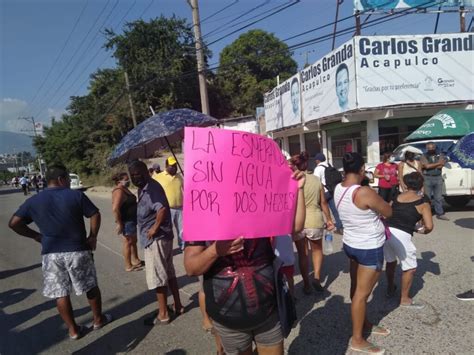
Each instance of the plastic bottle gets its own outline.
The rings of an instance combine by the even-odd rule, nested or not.
[[[323,248],[324,254],[331,254],[333,251],[333,237],[332,233],[328,231],[325,235],[324,240]]]

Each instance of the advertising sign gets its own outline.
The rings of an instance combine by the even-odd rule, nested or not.
[[[357,94],[358,108],[366,108],[415,103],[427,103],[466,100],[474,100],[473,84],[474,70],[474,34],[464,33],[455,34],[402,36],[389,36],[355,37],[357,80]]]
[[[356,108],[356,95],[354,61],[354,51],[353,40],[350,40],[324,57],[300,72],[303,109],[305,123],[318,118],[335,114]]]
[[[405,0],[354,0],[354,9],[360,11],[383,10],[387,10],[412,8],[416,8],[443,7],[453,7],[466,6],[466,7],[474,5],[474,0]]]
[[[184,221],[183,238],[187,241],[201,241],[234,239],[238,237],[255,238],[289,234],[293,228],[297,194],[297,181],[291,178],[292,172],[276,143],[272,140],[263,136],[245,132],[210,128],[185,127],[185,156],[184,209],[183,213]]]
[[[265,113],[267,128],[267,132],[285,127],[293,126],[301,123],[301,102],[300,81],[299,74],[296,74],[284,82],[269,93],[265,94],[264,98],[265,106]]]

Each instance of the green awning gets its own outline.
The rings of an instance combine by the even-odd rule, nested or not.
[[[405,139],[407,141],[424,140],[434,138],[459,138],[474,131],[474,110],[450,109],[446,109],[440,111],[422,125]]]

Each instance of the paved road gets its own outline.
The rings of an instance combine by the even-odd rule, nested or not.
[[[7,227],[8,219],[24,198],[23,194],[0,188],[0,305],[0,354],[55,353],[99,353],[210,354],[214,352],[212,339],[201,330],[196,294],[198,288],[197,279],[185,277],[181,253],[174,257],[182,298],[189,312],[167,326],[145,327],[142,320],[156,310],[154,295],[146,290],[144,272],[124,273],[120,251],[120,238],[113,234],[113,223],[108,195],[95,192],[87,193],[102,211],[103,221],[95,258],[106,311],[114,314],[116,320],[101,330],[90,333],[78,341],[70,341],[53,302],[46,299],[40,294],[42,284],[39,245],[28,239],[14,235]],[[392,333],[388,338],[370,338],[388,349],[390,353],[458,353],[472,353],[474,346],[474,302],[460,302],[453,295],[474,286],[472,257],[474,253],[474,203],[461,211],[449,211],[450,222],[435,220],[435,230],[430,236],[417,236],[415,242],[419,250],[419,267],[413,289],[417,298],[428,304],[424,310],[414,311],[397,308],[396,301],[385,299],[385,280],[381,279],[369,304],[370,318],[391,329]],[[346,354],[350,333],[350,307],[348,295],[349,278],[347,260],[340,248],[340,238],[335,239],[336,252],[325,258],[324,272],[328,292],[321,296],[303,296],[301,292],[301,278],[296,276],[298,324],[284,343],[289,354]],[[86,298],[73,296],[73,303],[77,319],[81,324],[90,322],[91,318]]]

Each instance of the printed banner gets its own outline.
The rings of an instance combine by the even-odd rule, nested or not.
[[[467,33],[452,34],[404,36],[385,36],[355,37],[357,82],[357,94],[358,108],[366,108],[405,104],[442,102],[474,99],[472,79],[474,75],[474,35]]]
[[[239,131],[204,128],[186,127],[185,131],[184,220],[183,238],[187,241],[199,241],[232,239],[242,236],[246,238],[254,238],[288,234],[292,231],[297,197],[297,182],[291,178],[292,172],[280,150],[274,141],[263,136]]]
[[[356,95],[353,39],[341,46],[313,64],[300,72],[304,122],[308,122],[323,117],[354,109],[356,108]]]
[[[302,115],[301,108],[301,100],[300,79],[299,74],[296,74],[271,91],[271,92],[264,95],[266,126],[267,131],[271,131],[300,124]]]
[[[408,8],[418,8],[445,7],[474,6],[474,0],[404,0],[354,0],[354,9],[360,11],[383,10],[401,9]]]

